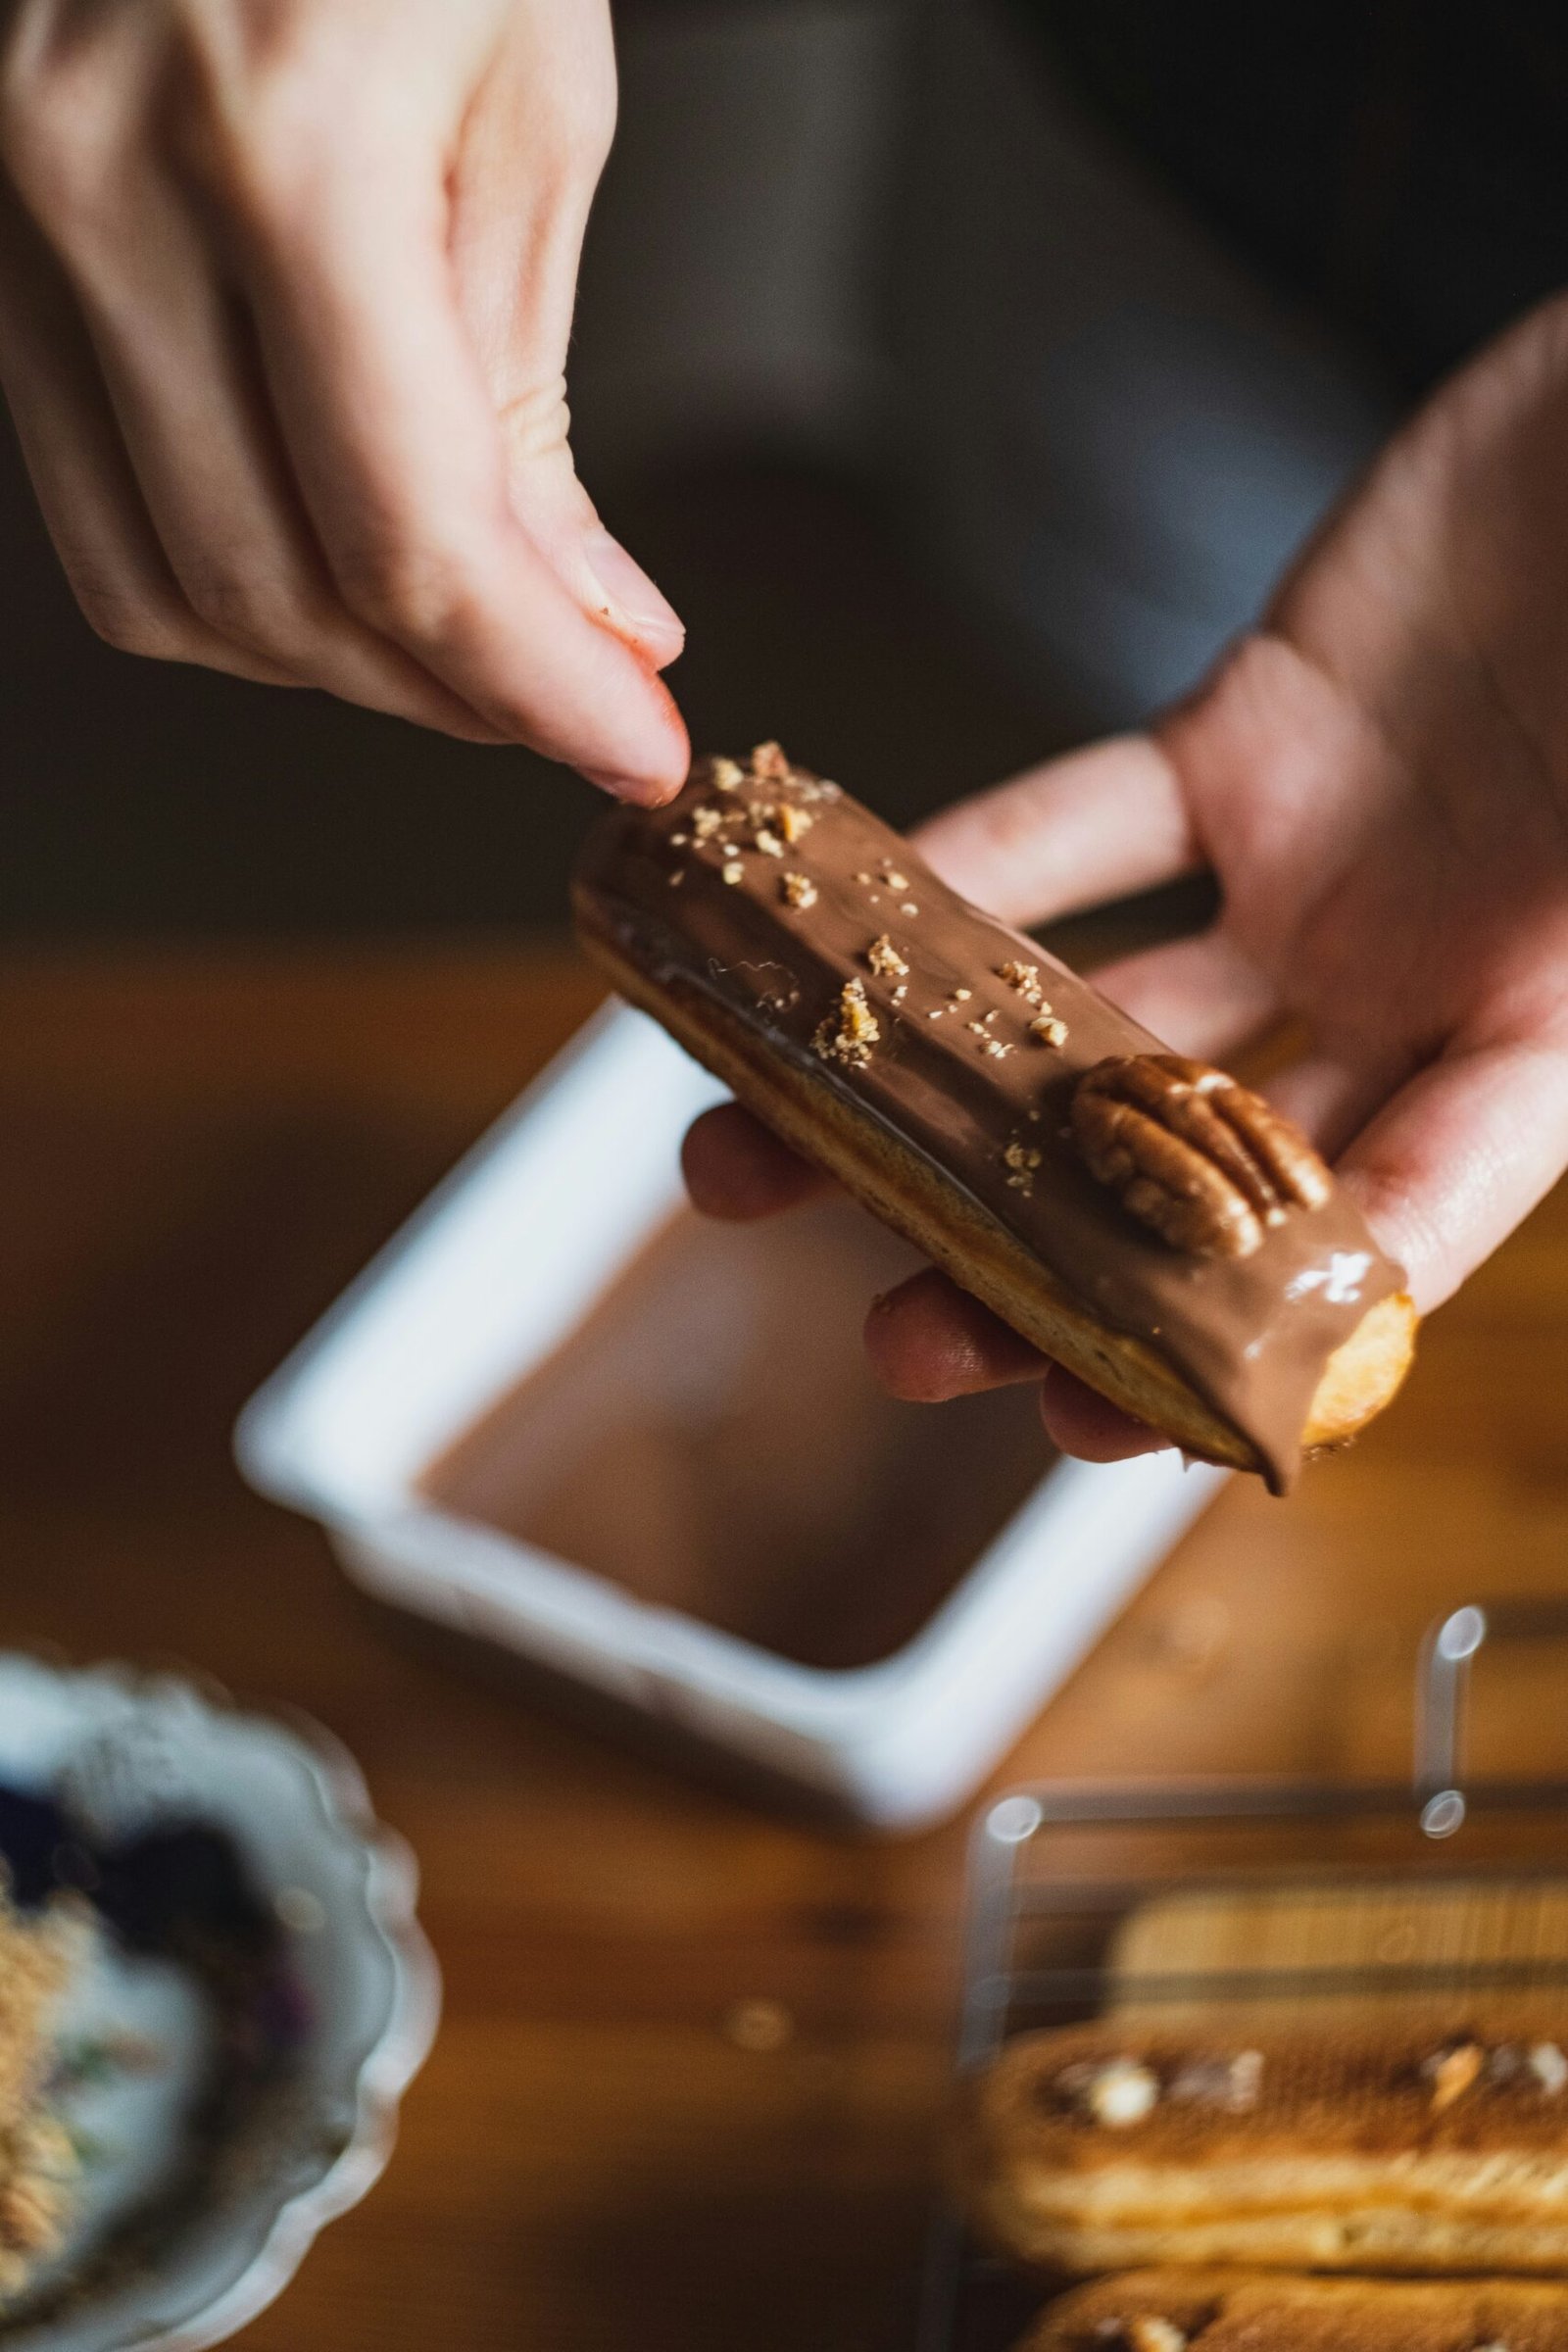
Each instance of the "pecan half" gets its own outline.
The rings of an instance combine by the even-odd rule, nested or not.
[[[1328,1169],[1298,1130],[1255,1094],[1220,1070],[1177,1055],[1144,1054],[1103,1059],[1082,1075],[1070,1109],[1072,1137],[1094,1176],[1116,1192],[1126,1208],[1176,1247],[1200,1254],[1248,1257],[1261,1245],[1265,1228],[1282,1223],[1288,1205],[1313,1210],[1328,1200],[1333,1185]]]

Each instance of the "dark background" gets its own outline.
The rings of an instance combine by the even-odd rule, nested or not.
[[[25,935],[416,930],[562,922],[570,851],[600,798],[573,776],[524,751],[475,749],[309,693],[283,692],[119,655],[96,641],[78,617],[53,561],[8,438],[0,480],[0,529],[8,555],[0,592],[0,639],[8,648],[0,738],[6,846],[0,868],[0,923]],[[770,733],[904,818],[1034,755],[1064,731],[1050,696],[1001,660],[900,542],[896,523],[864,489],[777,462],[741,458],[670,468],[604,502],[608,516],[687,619],[690,649],[671,677],[697,745],[743,747]]]
[[[743,747],[771,734],[904,820],[1062,740],[1072,723],[1036,664],[1003,657],[920,537],[896,463],[870,462],[839,382],[776,404],[729,359],[752,348],[772,382],[810,376],[813,351],[838,333],[826,312],[853,304],[867,347],[881,339],[877,293],[819,284],[877,234],[906,125],[886,126],[909,33],[899,7],[679,7],[645,3],[621,8],[622,127],[591,229],[571,379],[580,468],[608,520],[663,587],[688,624],[690,649],[670,677],[699,747]],[[468,748],[308,693],[281,692],[118,655],[91,637],[63,586],[7,428],[0,436],[0,788],[5,802],[0,924],[14,935],[419,932],[562,924],[570,852],[597,801],[589,787],[525,752]],[[734,203],[697,164],[714,118],[756,209],[738,248],[718,232]],[[667,319],[684,316],[692,381],[725,379],[706,408],[670,377]],[[767,122],[785,169],[758,170],[746,108]]]
[[[1553,10],[1504,1],[1477,19],[1379,0],[1257,11],[1220,0],[1178,11],[1144,0],[620,0],[621,129],[590,232],[570,379],[580,470],[607,517],[684,615],[690,648],[670,676],[698,747],[738,749],[770,734],[902,822],[1092,729],[1137,718],[1198,676],[1409,400],[1480,336],[1568,273],[1568,142],[1561,137],[1568,43]],[[0,435],[0,929],[18,936],[489,932],[563,923],[565,870],[596,796],[528,753],[471,749],[339,705],[115,655],[74,615],[7,433]]]

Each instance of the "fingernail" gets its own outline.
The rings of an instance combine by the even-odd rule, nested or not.
[[[578,771],[591,784],[617,800],[649,808],[659,808],[674,797],[680,788],[679,782],[667,783],[644,777],[630,777],[608,771],[595,771],[580,767]]]
[[[614,537],[601,526],[589,533],[582,550],[589,568],[612,606],[612,616],[619,619],[661,667],[677,657],[685,642],[684,624],[660,590]]]

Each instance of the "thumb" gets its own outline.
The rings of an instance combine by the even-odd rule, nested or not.
[[[513,513],[568,590],[587,612],[631,644],[655,668],[662,669],[683,651],[685,629],[676,612],[623,545],[605,526],[577,475],[568,438],[569,420],[564,376],[559,374],[513,394],[500,413]]]
[[[923,855],[947,883],[1004,920],[1029,926],[1169,879],[1194,867],[1199,857],[1178,773],[1157,738],[1142,735],[1106,739],[1045,763],[942,810],[914,836]]]
[[[452,190],[451,249],[458,303],[492,397],[504,449],[512,512],[575,601],[660,669],[683,650],[684,628],[666,598],[603,523],[577,476],[570,447],[565,369],[583,234],[613,126],[615,102],[613,57],[607,12],[577,0],[547,0],[519,14],[466,117]]]

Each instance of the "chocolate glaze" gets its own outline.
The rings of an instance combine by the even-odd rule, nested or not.
[[[1134,1220],[1085,1169],[1066,1134],[1068,1099],[1079,1074],[1105,1056],[1157,1050],[1160,1043],[1027,937],[993,920],[946,888],[904,841],[848,795],[797,768],[714,787],[734,763],[700,763],[679,798],[659,811],[621,808],[599,820],[580,861],[575,885],[583,912],[661,985],[675,979],[714,997],[828,1086],[851,1096],[1029,1248],[1101,1322],[1151,1343],[1255,1449],[1272,1491],[1284,1492],[1299,1467],[1301,1435],[1326,1361],[1376,1301],[1403,1288],[1401,1271],[1379,1250],[1354,1204],[1339,1187],[1318,1210],[1290,1209],[1250,1258],[1203,1257],[1176,1250]],[[834,1029],[845,983],[859,981],[879,1033],[863,1061],[822,1057],[811,1043],[825,1020]],[[997,973],[1007,961],[1031,965],[1067,1037],[1055,1047],[1029,1032],[1038,1010]],[[786,804],[810,825],[791,844],[765,812]],[[885,935],[908,971],[873,971],[867,950]],[[1003,1156],[1013,1143],[1041,1155],[1023,1172]],[[790,904],[785,877],[805,876],[808,905]],[[760,833],[783,852],[756,847]]]

